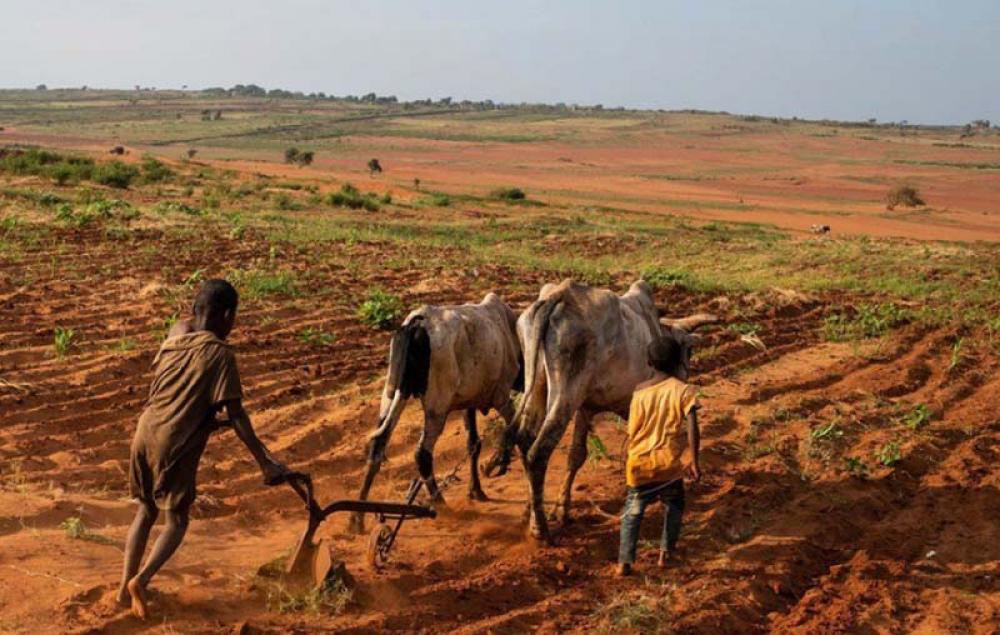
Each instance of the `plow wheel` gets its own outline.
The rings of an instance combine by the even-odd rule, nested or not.
[[[388,559],[393,540],[393,530],[385,523],[379,523],[373,529],[369,536],[367,555],[367,559],[369,564],[373,569],[378,570],[384,566]]]

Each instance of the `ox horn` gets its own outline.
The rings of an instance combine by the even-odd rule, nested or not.
[[[692,332],[703,326],[720,322],[718,317],[712,314],[700,313],[679,319],[661,318],[660,322],[663,326],[678,328],[688,332]]]

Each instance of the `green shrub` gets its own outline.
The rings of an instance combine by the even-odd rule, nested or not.
[[[346,183],[342,186],[340,191],[331,193],[327,197],[327,203],[332,206],[339,207],[344,207],[352,209],[363,209],[374,212],[380,209],[375,193],[369,193],[362,195],[358,189],[349,183]]]
[[[170,168],[160,161],[153,157],[149,156],[143,158],[141,165],[142,177],[143,181],[149,183],[160,182],[168,180],[174,176],[174,172]]]
[[[139,170],[135,166],[124,163],[120,161],[113,161],[95,166],[93,171],[92,180],[100,184],[120,189],[127,189],[132,182],[139,176]]]
[[[509,188],[499,188],[491,192],[491,197],[502,200],[515,201],[524,200],[526,196],[525,192],[519,188],[515,187],[511,187]]]
[[[920,196],[918,191],[912,186],[905,185],[896,187],[889,191],[886,197],[886,208],[891,211],[897,206],[916,207],[925,205],[925,201]]]
[[[60,185],[90,179],[94,168],[94,160],[83,157],[64,156],[50,151],[33,148],[2,148],[0,152],[0,171],[16,175],[26,175],[41,176],[50,178]]]
[[[359,306],[357,314],[361,322],[373,328],[382,329],[387,329],[391,328],[402,312],[402,301],[396,296],[377,289],[370,293],[367,299]]]
[[[452,201],[448,195],[441,193],[435,193],[420,200],[420,204],[437,207],[449,207]]]

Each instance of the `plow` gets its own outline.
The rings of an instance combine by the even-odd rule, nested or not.
[[[285,568],[285,576],[289,581],[300,584],[322,585],[334,569],[335,563],[329,547],[314,537],[318,528],[330,515],[340,512],[357,512],[373,515],[379,520],[369,536],[367,555],[368,564],[378,570],[386,564],[403,523],[410,518],[419,519],[436,518],[436,512],[432,508],[414,503],[422,485],[421,479],[415,479],[411,482],[405,502],[395,502],[360,500],[336,500],[324,506],[316,502],[311,476],[301,472],[291,472],[284,477],[284,481],[293,489],[305,505],[308,515],[306,528],[300,536]]]

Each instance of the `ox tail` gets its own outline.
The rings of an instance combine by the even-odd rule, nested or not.
[[[528,407],[533,405],[534,386],[537,381],[539,356],[544,360],[544,347],[552,314],[561,302],[562,298],[548,298],[537,306],[532,316],[525,343],[524,358],[524,396],[513,421],[521,422],[525,412],[534,411]]]
[[[484,467],[484,473],[489,477],[500,476],[506,473],[512,457],[513,446],[520,440],[524,443],[528,438],[528,432],[522,420],[525,412],[535,412],[531,407],[538,368],[539,355],[544,355],[544,344],[548,331],[550,319],[555,309],[561,303],[561,298],[549,298],[536,304],[528,310],[532,311],[526,331],[520,359],[520,367],[515,383],[515,390],[523,390],[523,396],[513,417],[508,423],[500,446]]]
[[[400,328],[393,336],[390,347],[389,365],[384,394],[393,396],[387,407],[383,405],[376,430],[369,435],[369,440],[385,436],[395,427],[406,401],[413,396],[420,397],[426,393],[428,384],[431,352],[429,335],[424,324],[424,317],[418,315]]]

